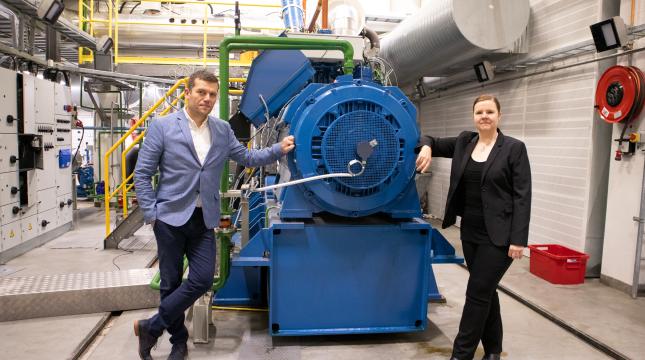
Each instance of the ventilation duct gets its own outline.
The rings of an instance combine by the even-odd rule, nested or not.
[[[382,40],[381,55],[393,68],[399,84],[407,84],[425,76],[448,76],[456,65],[471,66],[485,54],[511,46],[523,33],[527,27],[530,11],[529,0],[435,0],[422,7],[417,14],[406,19]]]
[[[330,0],[328,5],[329,9],[329,23],[333,34],[340,35],[345,35],[356,36],[362,31],[365,25],[365,13],[361,3],[357,0]]]

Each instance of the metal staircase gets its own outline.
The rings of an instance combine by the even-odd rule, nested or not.
[[[136,231],[143,226],[144,221],[143,212],[140,207],[136,206],[132,210],[129,215],[119,222],[117,226],[104,240],[104,249],[118,249],[119,243],[123,240],[133,236]]]

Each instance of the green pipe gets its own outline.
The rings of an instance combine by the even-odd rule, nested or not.
[[[149,286],[154,290],[160,290],[160,273],[161,272],[157,271],[152,280]],[[185,272],[188,267],[188,260],[186,256],[184,256],[183,261],[183,269],[182,273],[186,273]]]
[[[229,117],[229,54],[231,50],[257,50],[270,49],[293,50],[339,50],[343,52],[344,56],[344,68],[345,74],[351,74],[353,70],[353,46],[347,40],[298,39],[294,38],[246,36],[227,37],[219,43],[220,53],[219,59],[220,81],[220,118],[228,122]],[[229,187],[229,171],[228,162],[226,162],[222,173],[220,190],[223,193],[227,192]],[[226,215],[230,215],[231,211],[229,206],[229,202],[220,202],[221,214]]]
[[[220,260],[219,265],[219,274],[214,280],[212,287],[212,291],[216,292],[224,286],[228,278],[230,273],[231,261],[231,255],[230,257],[232,243],[231,242],[231,238],[235,231],[234,229],[220,229],[216,234],[219,241],[219,253],[218,255]]]
[[[231,245],[231,237],[234,232],[235,231],[226,229],[227,230],[218,231],[216,235],[219,242],[218,250],[219,254],[218,255],[221,261],[219,263],[219,275],[215,277],[212,286],[213,292],[216,292],[223,287],[230,273],[231,262],[230,257]],[[157,271],[149,285],[153,290],[160,290],[160,272]],[[189,265],[187,257],[184,255],[183,262],[183,269],[182,273],[185,273]]]

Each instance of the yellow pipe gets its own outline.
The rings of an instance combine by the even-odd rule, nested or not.
[[[112,1],[107,1],[108,5],[108,19],[109,23],[108,28],[108,35],[111,39],[112,37],[112,18],[114,10],[113,9],[112,5]]]
[[[79,21],[78,26],[79,30],[83,31],[83,7],[81,7],[85,4],[81,1],[83,0],[78,0],[78,17]],[[83,47],[78,47],[78,62],[79,64],[83,64],[82,60],[83,56]]]
[[[233,83],[237,82],[246,83],[247,79],[245,78],[229,78],[229,83]]]
[[[109,23],[110,21],[111,20],[101,19],[92,19],[94,20],[86,19],[81,19],[83,20],[79,20],[79,22],[83,22],[94,23],[92,22],[99,23]]]
[[[235,6],[235,2],[206,1],[192,0],[147,0],[150,2],[176,3],[185,4],[207,4],[218,5]],[[239,7],[251,7],[274,8],[282,8],[282,5],[261,4],[257,3],[239,3]]]
[[[90,20],[92,20],[90,23],[90,35],[94,36],[94,25],[93,21],[94,9],[94,1],[92,0],[90,2]]]
[[[203,24],[204,28],[203,39],[203,64],[205,68],[207,64],[207,43],[208,23],[208,11],[206,5],[204,5],[204,15]]]
[[[234,95],[241,95],[243,94],[243,90],[229,90],[229,94]]]
[[[145,130],[135,138],[133,142],[122,152],[121,157],[121,165],[122,179],[124,179],[118,189],[123,189],[122,195],[123,199],[122,207],[123,211],[123,218],[127,217],[128,211],[128,206],[126,198],[128,190],[127,186],[124,189],[123,184],[127,184],[127,182],[133,177],[134,173],[132,173],[126,177],[126,156],[129,151],[136,145],[141,142],[143,138],[146,131]],[[186,92],[182,92],[182,94],[171,102],[171,106],[169,106],[160,113],[160,116],[164,116],[177,104],[180,99],[184,97],[185,93]],[[136,129],[138,127],[135,123],[132,127]]]
[[[229,307],[217,306],[213,305],[211,309],[218,310],[227,310],[246,311],[269,312],[267,308],[259,308],[233,307]]]
[[[118,57],[118,62],[123,64],[127,63],[144,64],[168,64],[173,65],[182,64],[199,65],[203,64],[203,59],[193,58],[182,58],[160,57],[147,57],[125,56]],[[230,66],[247,67],[251,67],[251,62],[243,62],[236,60],[229,60]],[[212,59],[207,59],[207,63],[213,65],[219,65],[219,59],[210,58]],[[115,63],[117,58],[115,54]]]
[[[116,20],[114,25],[115,27],[114,40],[113,38],[114,44],[113,43],[114,48],[114,63],[116,66],[119,62],[119,28],[118,11],[116,14]],[[115,9],[119,9],[119,0],[115,0]]]
[[[122,182],[114,191],[109,194],[110,199],[114,198],[118,193],[120,191],[121,191],[124,186],[125,183]]]
[[[109,162],[110,156],[125,140],[129,136],[151,115],[153,111],[157,109],[165,100],[168,97],[178,88],[187,81],[187,78],[183,78],[171,87],[164,95],[161,99],[160,99],[147,111],[143,115],[104,155],[104,184],[105,194],[104,198],[105,208],[105,214],[106,236],[110,235],[110,201],[112,197],[109,191]],[[116,0],[117,5],[119,0]]]
[[[121,25],[140,25],[163,26],[170,26],[193,27],[197,27],[213,29],[230,29],[235,27],[232,25],[215,25],[201,24],[183,23],[156,22],[140,21],[130,20],[126,20],[120,21],[118,20],[114,23]],[[245,29],[270,30],[274,30],[279,31],[284,30],[284,28],[268,27],[264,27],[244,26]]]

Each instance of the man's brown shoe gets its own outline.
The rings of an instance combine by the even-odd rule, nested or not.
[[[138,348],[138,352],[140,359],[145,360],[152,360],[150,352],[152,348],[156,346],[157,340],[158,338],[150,334],[147,327],[148,323],[148,320],[135,320],[134,325],[134,332],[138,339],[139,344]]]

